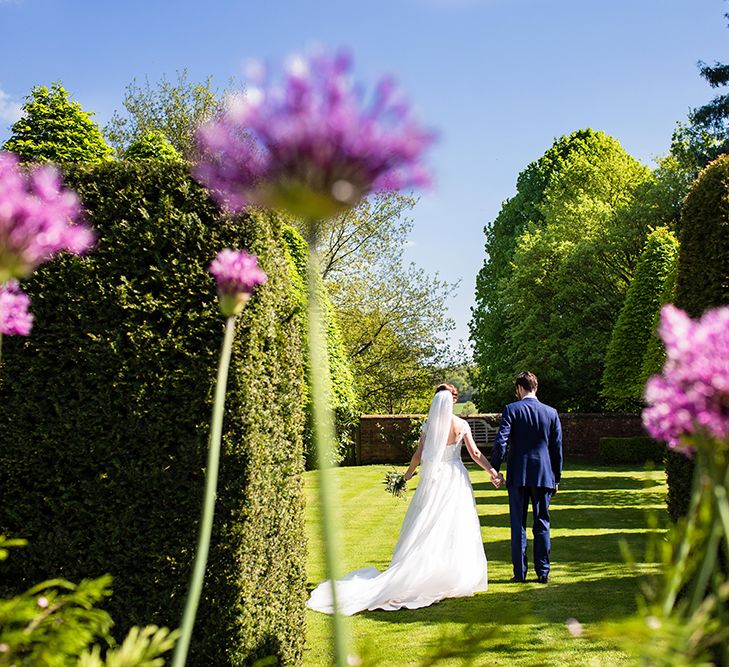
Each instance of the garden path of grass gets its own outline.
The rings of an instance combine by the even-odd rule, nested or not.
[[[609,643],[571,638],[564,621],[575,617],[588,628],[599,621],[620,619],[635,610],[640,575],[657,571],[657,563],[640,563],[634,570],[624,564],[619,543],[624,540],[640,562],[649,533],[662,533],[663,528],[649,528],[648,511],[652,511],[665,526],[665,473],[631,468],[573,466],[565,471],[562,486],[552,502],[552,571],[549,585],[508,583],[511,573],[506,490],[494,490],[484,472],[469,465],[489,564],[489,591],[469,598],[449,599],[425,609],[390,612],[364,612],[351,618],[350,628],[364,665],[400,666],[455,665],[629,665],[628,657]],[[365,466],[334,469],[343,528],[342,573],[365,566],[387,567],[409,501],[396,500],[383,490],[382,479],[391,466]],[[316,504],[316,479],[314,473],[305,474],[309,590],[324,578]],[[307,610],[307,639],[303,665],[311,667],[331,664],[328,641],[330,626],[328,616]]]

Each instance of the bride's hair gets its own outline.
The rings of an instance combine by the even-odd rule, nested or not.
[[[451,393],[456,401],[458,398],[458,390],[454,385],[450,384],[443,383],[443,384],[438,385],[435,391],[436,395],[440,391],[446,390],[451,392]]]

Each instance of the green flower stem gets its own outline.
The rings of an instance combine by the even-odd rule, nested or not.
[[[704,556],[701,567],[693,583],[694,588],[688,613],[693,614],[702,604],[706,596],[707,587],[717,561],[718,549],[721,537],[721,530],[718,525],[713,525],[708,542],[705,548]]]
[[[662,606],[663,615],[668,616],[674,607],[680,589],[685,580],[684,574],[688,561],[695,531],[697,518],[700,502],[703,492],[702,486],[703,480],[702,466],[698,463],[695,468],[692,487],[691,500],[682,540],[678,550],[678,555],[674,565],[671,569],[668,584]]]
[[[211,423],[208,452],[205,493],[200,528],[198,546],[180,631],[180,637],[176,645],[172,663],[172,667],[184,667],[187,657],[204,578],[208,555],[213,523],[221,444],[222,428],[228,372],[235,329],[236,317],[232,316],[226,319],[224,339],[221,350]]]
[[[308,291],[308,341],[314,440],[317,453],[320,521],[323,541],[326,576],[332,583],[332,601],[333,607],[332,624],[334,663],[337,667],[345,667],[348,663],[348,632],[343,618],[339,612],[336,591],[334,582],[338,579],[340,558],[339,543],[336,524],[331,471],[333,456],[333,446],[336,440],[333,418],[328,405],[327,396],[329,392],[329,370],[321,302],[318,288],[319,262],[317,251],[317,224],[313,222],[308,225],[309,264],[307,273]]]
[[[729,554],[729,501],[727,497],[727,489],[729,486],[729,467],[725,457],[723,463],[725,467],[724,479],[714,485],[714,494],[717,502],[718,512],[723,528],[723,535],[726,545],[727,554]]]

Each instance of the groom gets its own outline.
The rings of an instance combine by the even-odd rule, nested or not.
[[[506,484],[509,498],[511,536],[511,551],[514,575],[511,582],[525,582],[528,563],[526,529],[528,510],[531,502],[533,512],[534,566],[538,583],[547,584],[550,568],[550,528],[549,505],[551,497],[557,492],[562,470],[562,435],[560,421],[556,410],[540,402],[536,396],[538,384],[537,378],[532,372],[523,372],[515,379],[515,394],[519,400],[506,406],[503,411],[499,430],[493,446],[491,464],[498,472],[508,447]]]

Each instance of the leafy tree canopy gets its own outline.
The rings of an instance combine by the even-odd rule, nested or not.
[[[4,144],[3,149],[17,154],[21,160],[28,162],[81,163],[95,163],[110,159],[112,150],[106,143],[97,125],[92,119],[92,113],[84,111],[79,103],[71,100],[67,91],[60,83],[53,83],[50,88],[43,86],[35,86],[27,97],[22,109],[24,115],[12,126],[10,139]]]
[[[332,219],[324,226],[319,249],[323,274],[338,316],[343,344],[353,372],[360,406],[364,412],[417,412],[428,406],[434,382],[439,381],[442,367],[453,365],[453,354],[449,348],[447,337],[454,324],[447,314],[447,303],[455,286],[403,260],[402,254],[412,227],[412,221],[406,216],[416,203],[412,198],[397,194],[380,194],[372,197],[353,210]]]
[[[690,112],[688,124],[679,123],[674,133],[671,151],[677,158],[692,174],[694,178],[698,176],[699,171],[718,156],[729,152],[729,93],[724,92],[717,95],[710,101]],[[700,76],[705,79],[712,88],[723,88],[729,84],[729,65],[718,62],[711,65],[699,60],[698,64]],[[724,17],[729,18],[728,12]]]
[[[195,132],[198,126],[215,116],[222,109],[222,101],[225,91],[221,96],[213,85],[212,76],[199,83],[190,82],[187,69],[176,72],[176,80],[169,80],[165,75],[154,85],[147,78],[141,86],[135,80],[127,86],[123,102],[124,112],[116,111],[104,129],[109,142],[120,156],[133,144],[152,131],[159,132],[184,159],[192,159],[195,154]]]
[[[489,255],[477,283],[477,304],[471,326],[475,350],[480,409],[495,410],[511,398],[513,375],[528,368],[540,376],[540,396],[564,410],[594,410],[599,406],[599,381],[610,331],[619,311],[646,233],[647,221],[623,214],[635,202],[636,191],[652,182],[650,171],[627,154],[616,140],[600,132],[584,130],[558,140],[549,152],[550,159],[532,164],[525,173],[534,173],[540,166],[546,170],[539,199],[508,214],[538,212],[508,240],[515,248],[495,265]],[[496,235],[487,228],[487,253]],[[502,210],[513,207],[509,201]],[[492,226],[500,226],[499,217]]]

